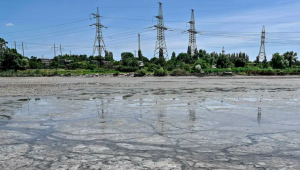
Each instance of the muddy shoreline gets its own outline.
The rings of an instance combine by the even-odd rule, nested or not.
[[[0,169],[248,169],[300,169],[300,139],[299,135],[300,131],[299,110],[300,102],[300,76],[253,76],[235,76],[233,77],[143,77],[139,78],[127,77],[95,77],[91,78],[75,77],[66,78],[56,77],[0,78]]]

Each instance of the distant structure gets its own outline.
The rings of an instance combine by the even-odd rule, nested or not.
[[[225,49],[223,45],[222,51],[222,55],[225,55]]]
[[[106,49],[105,44],[103,39],[102,30],[103,27],[106,28],[108,27],[104,27],[101,23],[100,18],[101,17],[99,13],[99,9],[97,6],[97,14],[92,13],[91,15],[93,15],[96,20],[96,23],[95,23],[91,25],[89,26],[91,26],[95,25],[96,27],[96,34],[94,43],[93,52],[93,56],[95,56],[95,53],[97,49],[98,51],[98,56],[101,56],[102,52],[105,53]],[[102,46],[101,44],[102,42]]]
[[[138,50],[140,51],[141,50],[140,41],[140,34],[138,34]]]
[[[189,43],[188,48],[190,48],[192,57],[195,53],[195,50],[197,50],[196,38],[196,34],[198,33],[195,28],[195,22],[194,11],[192,8],[191,19],[189,23],[190,23],[190,29],[188,30],[189,34]]]
[[[257,57],[257,60],[259,63],[260,59],[264,59],[262,60],[267,61],[265,49],[265,26],[263,26],[261,37],[261,45],[259,53]]]
[[[164,31],[168,29],[164,25],[162,6],[162,3],[159,2],[159,9],[158,16],[154,16],[158,19],[157,23],[158,24],[153,26],[156,27],[157,31],[157,40],[155,49],[154,53],[154,57],[158,57],[161,50],[163,51],[164,58],[167,60],[169,59],[168,56],[167,48],[165,40],[165,35]]]
[[[54,42],[54,47],[51,47],[51,51],[53,48],[54,52],[54,57],[56,57],[56,52],[59,48],[60,47],[56,47]]]

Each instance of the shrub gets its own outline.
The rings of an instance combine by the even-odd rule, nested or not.
[[[191,70],[191,66],[188,64],[183,64],[182,67],[182,69],[186,71],[190,71]]]
[[[167,75],[167,71],[162,68],[158,69],[157,68],[154,72],[154,76],[159,76],[157,77],[166,76]]]
[[[87,68],[90,70],[95,70],[99,68],[97,64],[89,64]]]
[[[146,72],[143,68],[142,70],[138,70],[138,71],[134,73],[134,77],[142,77],[146,75]]]
[[[134,72],[138,70],[138,67],[133,67],[123,66],[119,66],[115,69],[118,71],[123,72]]]
[[[173,76],[186,76],[187,74],[185,70],[179,69],[175,69],[175,71],[174,69],[170,75]]]
[[[148,67],[148,71],[154,71],[161,68],[159,67],[161,66],[159,66],[155,64],[150,64]]]

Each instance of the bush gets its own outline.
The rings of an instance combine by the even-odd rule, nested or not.
[[[123,66],[119,66],[115,68],[117,69],[115,70],[122,72],[134,72],[138,70],[138,67],[133,67]]]
[[[161,68],[161,67],[155,64],[150,64],[148,67],[148,71],[154,71]]]
[[[96,64],[89,64],[87,68],[90,70],[94,70],[99,69],[99,66]]]
[[[211,68],[210,64],[205,61],[201,59],[198,60],[194,63],[193,68],[194,70],[198,70],[195,68],[198,64],[199,65],[201,66],[201,69],[207,69]]]
[[[167,71],[162,68],[160,69],[156,69],[154,72],[154,76],[159,76],[157,77],[166,76],[167,75]]]
[[[146,75],[146,72],[143,68],[142,70],[138,70],[138,71],[134,73],[134,77],[142,77]]]
[[[188,64],[183,64],[182,67],[182,69],[186,71],[190,71],[191,70],[191,66]]]
[[[187,74],[185,70],[179,69],[175,69],[175,71],[174,69],[170,75],[173,76],[186,76]]]

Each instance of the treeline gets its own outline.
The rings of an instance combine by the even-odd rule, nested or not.
[[[151,58],[150,60],[142,54],[142,51],[138,51],[138,57],[135,57],[131,52],[125,52],[121,54],[121,60],[119,61],[114,60],[112,52],[105,51],[105,56],[100,56],[74,55],[67,55],[57,56],[52,59],[43,59],[32,56],[30,58],[24,57],[15,50],[7,47],[5,40],[0,38],[0,70],[4,71],[9,70],[41,69],[59,69],[74,70],[78,69],[99,70],[116,70],[122,72],[137,72],[137,75],[144,75],[144,72],[152,72],[157,75],[165,75],[168,71],[174,74],[180,72],[182,73],[187,72],[200,72],[207,71],[212,72],[211,69],[242,68],[274,69],[298,68],[300,64],[297,57],[297,53],[292,52],[287,52],[283,54],[275,53],[270,61],[260,61],[256,59],[255,61],[249,61],[249,57],[246,53],[238,52],[240,53],[224,54],[214,52],[209,53],[202,49],[194,51],[194,55],[191,54],[190,48],[188,48],[187,53],[181,53],[177,55],[173,52],[169,60],[166,60],[161,49],[158,57]]]

